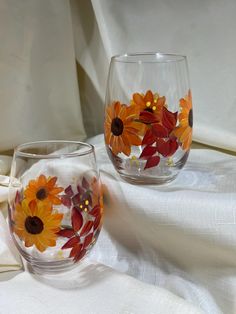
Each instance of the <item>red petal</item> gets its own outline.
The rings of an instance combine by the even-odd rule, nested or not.
[[[82,187],[87,190],[88,190],[90,186],[88,182],[85,178],[86,177],[83,177],[82,182]]]
[[[94,222],[94,231],[99,227],[102,216],[103,215],[98,215],[100,216],[97,216]]]
[[[81,188],[79,184],[77,187],[77,189],[78,193],[83,194],[85,192],[83,188],[82,187]]]
[[[71,185],[70,185],[65,189],[65,193],[69,196],[72,197],[74,195]]]
[[[168,137],[168,130],[166,128],[161,125],[156,123],[157,124],[153,124],[152,126],[152,130],[153,134],[157,137],[159,137],[163,138]]]
[[[144,123],[147,124],[149,124],[159,122],[159,120],[153,113],[146,111],[142,111],[139,116],[139,120]]]
[[[170,139],[170,148],[171,146],[170,150],[170,154],[167,156],[172,156],[177,150],[179,146],[176,138],[174,139]]]
[[[60,230],[57,234],[62,237],[72,238],[70,237],[74,236],[74,230],[72,229],[64,229]]]
[[[76,236],[72,238],[67,241],[62,247],[62,249],[72,248],[73,247],[78,244],[79,244],[80,240],[81,239],[77,236]]]
[[[147,145],[142,151],[142,152],[139,158],[143,158],[146,159],[146,158],[151,156],[155,154],[157,150],[157,148],[149,145]]]
[[[82,236],[86,234],[90,231],[94,224],[94,222],[92,221],[87,221],[82,229],[81,233],[79,234]]]
[[[63,195],[62,197],[61,195],[61,200],[63,205],[69,208],[70,208],[71,204],[71,198],[69,196],[65,195]]]
[[[77,255],[81,252],[82,246],[82,244],[76,244],[72,249],[70,253],[69,257],[73,257]]]
[[[84,238],[83,248],[87,248],[91,243],[93,239],[93,233],[89,233],[91,234],[87,235],[85,239]]]
[[[93,209],[89,212],[90,215],[95,216],[99,215],[101,210],[101,209],[99,205],[95,205]]]
[[[164,127],[168,129],[170,133],[173,130],[176,125],[177,120],[177,116],[178,112],[173,113],[169,111],[166,107],[163,107],[162,123]]]
[[[176,151],[178,148],[178,144],[176,139],[169,139],[168,141],[164,141],[164,140],[160,138],[157,142],[157,149],[160,154],[164,157],[168,157],[173,155]]]
[[[148,129],[145,134],[142,141],[142,145],[149,145],[153,144],[156,140],[156,138],[153,133],[151,129]]]
[[[76,262],[77,262],[83,258],[86,253],[86,250],[84,249],[76,255],[74,259]]]
[[[75,232],[78,232],[82,226],[83,224],[83,217],[79,211],[74,207],[73,206],[72,213],[72,225]]]
[[[15,202],[16,204],[20,203],[21,199],[21,197],[19,191],[17,191],[15,197]]]
[[[80,195],[78,192],[77,194],[73,196],[72,201],[73,205],[78,205],[80,202]]]
[[[149,168],[154,167],[158,165],[160,161],[160,157],[158,156],[153,156],[155,157],[151,157],[147,160],[144,170]]]

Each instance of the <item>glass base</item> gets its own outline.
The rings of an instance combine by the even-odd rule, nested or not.
[[[119,174],[123,180],[124,180],[129,183],[133,184],[142,185],[161,185],[166,184],[171,182],[176,178],[178,174],[175,174],[171,176],[165,177],[146,177],[131,175],[127,175],[119,172]]]

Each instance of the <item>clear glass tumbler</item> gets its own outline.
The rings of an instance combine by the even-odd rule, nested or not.
[[[160,184],[168,182],[174,179],[187,160],[192,140],[193,115],[191,94],[188,73],[187,60],[185,56],[159,53],[138,53],[136,54],[126,54],[112,57],[110,67],[107,86],[104,129],[105,141],[108,154],[115,168],[122,178],[130,182],[140,184]]]
[[[95,243],[101,229],[103,209],[102,196],[99,175],[97,168],[93,146],[85,143],[68,141],[44,141],[19,145],[15,150],[12,164],[9,191],[9,221],[11,233],[16,246],[21,254],[28,262],[36,273],[57,273],[70,269],[88,253]]]

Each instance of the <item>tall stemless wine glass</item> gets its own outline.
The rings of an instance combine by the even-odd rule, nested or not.
[[[103,210],[102,205],[102,196],[98,171],[96,165],[95,155],[93,146],[85,143],[68,141],[44,141],[19,145],[15,150],[12,165],[9,192],[9,220],[12,237],[20,253],[31,265],[34,271],[39,274],[60,272],[70,269],[88,253],[95,243],[101,228]]]
[[[189,83],[187,61],[185,56],[159,53],[127,54],[112,57],[110,67],[107,86],[104,129],[106,147],[110,159],[121,177],[130,182],[144,184],[160,184],[168,182],[174,179],[186,162],[189,153],[192,137],[193,116],[191,94]]]

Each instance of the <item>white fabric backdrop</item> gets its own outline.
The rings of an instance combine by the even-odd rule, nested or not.
[[[225,1],[217,0],[207,0],[203,1],[187,0],[93,0],[89,1],[77,0],[71,0],[72,13],[76,46],[76,57],[84,71],[79,71],[79,80],[83,82],[83,91],[85,95],[82,104],[85,115],[85,121],[89,122],[87,129],[89,135],[102,132],[102,119],[94,124],[91,114],[94,109],[94,99],[101,110],[104,99],[108,63],[111,56],[118,53],[144,51],[157,51],[184,54],[188,56],[191,83],[193,96],[194,116],[194,140],[214,146],[236,151],[236,129],[235,125],[236,107],[236,97],[234,92],[236,84],[236,45],[233,39],[236,26],[235,14],[236,4],[234,0]]]
[[[41,139],[83,139],[85,136],[80,107],[75,62],[72,28],[69,2],[62,0],[0,0],[0,7],[0,97],[1,101],[0,128],[0,151],[10,149],[22,142]]]

